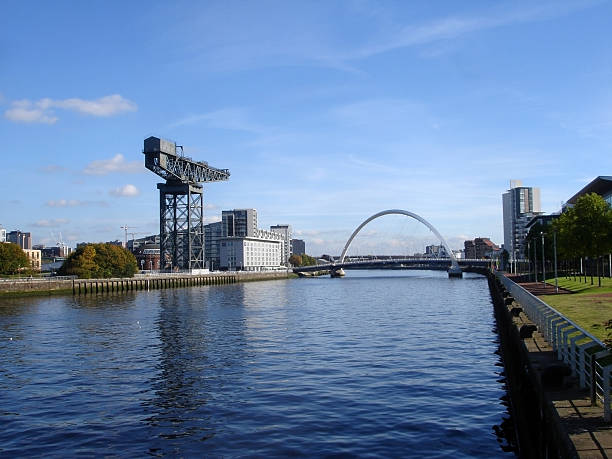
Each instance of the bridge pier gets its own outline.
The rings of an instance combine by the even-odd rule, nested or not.
[[[341,268],[337,269],[331,269],[330,271],[330,275],[332,278],[343,277],[345,276],[345,271]]]
[[[462,278],[462,271],[460,267],[458,266],[454,266],[456,267],[451,266],[448,271],[448,274],[449,278]]]

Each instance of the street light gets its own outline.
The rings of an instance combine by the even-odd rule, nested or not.
[[[558,293],[558,286],[557,265],[557,259],[556,238],[556,231],[554,231],[553,234],[554,255],[554,260],[555,280],[555,292]]]
[[[534,282],[537,283],[537,238],[534,238]]]
[[[530,251],[530,241],[528,241],[528,246],[527,255],[528,261],[528,267],[529,277],[528,275],[529,281],[531,278],[531,274]]]
[[[542,249],[542,258],[543,278],[543,283],[545,287],[546,285],[546,280],[545,265],[545,261],[544,242],[544,233],[542,232],[541,231]]]

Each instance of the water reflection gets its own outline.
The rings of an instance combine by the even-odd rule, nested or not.
[[[155,397],[145,405],[150,414],[147,420],[158,438],[150,451],[154,453],[172,448],[172,440],[187,437],[202,440],[213,438],[223,419],[234,406],[228,405],[228,400],[232,395],[232,386],[239,386],[245,367],[245,306],[244,283],[220,288],[181,289],[164,291],[159,299],[159,310],[156,323],[159,339],[159,351],[157,373],[150,383]]]

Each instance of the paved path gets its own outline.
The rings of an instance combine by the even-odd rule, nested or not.
[[[563,294],[571,294],[572,292],[563,288],[559,287],[557,293],[554,283],[548,283],[544,284],[541,282],[527,282],[518,284],[520,285],[531,293],[536,296],[546,295]]]

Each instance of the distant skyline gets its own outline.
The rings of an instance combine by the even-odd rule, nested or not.
[[[368,216],[385,209],[398,208],[417,213],[432,223],[455,249],[463,247],[463,240],[486,236],[499,245],[503,242],[502,197],[512,178],[541,189],[542,211],[551,213],[597,175],[612,175],[612,3],[608,1],[421,2],[349,0],[324,2],[235,1],[123,2],[4,2],[2,10],[6,20],[0,32],[0,136],[3,145],[0,223],[6,229],[32,232],[34,243],[54,244],[60,232],[66,242],[124,240],[123,224],[133,227],[136,237],[159,232],[158,177],[144,168],[143,140],[151,134],[178,142],[188,156],[231,171],[230,181],[205,185],[206,222],[219,220],[222,209],[257,208],[260,228],[289,223],[312,255],[338,254],[353,230]],[[353,243],[358,253],[403,253],[421,250],[436,239],[419,225],[392,218],[377,223]]]

